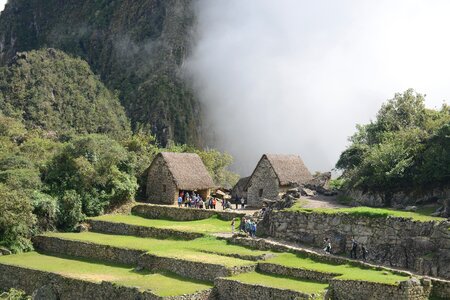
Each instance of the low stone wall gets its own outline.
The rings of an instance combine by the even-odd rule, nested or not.
[[[432,290],[431,294],[433,298],[434,297],[441,299],[450,299],[450,281],[439,280],[435,278],[431,279],[432,285]]]
[[[230,221],[234,218],[240,218],[246,215],[242,213],[223,211],[202,209],[188,208],[180,208],[172,206],[141,204],[142,205],[137,205],[132,208],[132,214],[146,218],[155,219],[167,219],[181,221],[189,221],[207,219],[213,216],[217,215],[221,219]]]
[[[421,282],[415,278],[407,281],[402,282],[398,285],[394,285],[366,282],[367,281],[345,280],[339,280],[335,279],[330,282],[331,299],[336,300],[384,300],[388,299],[403,300],[425,300],[429,299],[431,288],[431,283],[428,279]]]
[[[261,300],[265,299],[288,300],[299,299],[297,300],[306,299],[315,299],[315,296],[291,290],[274,288],[265,286],[249,284],[243,283],[235,280],[223,278],[217,278],[214,282],[216,290],[217,288],[218,299],[221,300],[241,299],[250,300]]]
[[[218,277],[229,276],[252,271],[256,269],[256,263],[245,266],[227,267],[218,264],[214,264],[192,261],[168,257],[162,257],[150,254],[145,251],[127,249],[105,245],[100,245],[82,241],[67,240],[54,237],[38,236],[33,239],[35,248],[41,251],[78,257],[95,259],[109,262],[140,266],[149,270],[155,271],[166,270],[185,277],[201,280],[212,281]]]
[[[302,279],[307,279],[326,283],[331,281],[335,277],[341,275],[341,274],[326,273],[322,272],[315,271],[296,268],[292,268],[270,263],[258,263],[257,270],[266,273],[279,275],[297,278]]]
[[[33,237],[33,244],[36,250],[46,252],[52,253],[99,260],[130,265],[137,265],[140,259],[140,257],[146,253],[146,251],[139,250],[135,250],[96,244],[87,242],[61,239],[56,237],[40,236]]]
[[[152,293],[151,291],[142,291],[137,288],[122,286],[107,282],[98,283],[66,277],[58,274],[35,270],[14,266],[0,264],[0,290],[8,290],[11,288],[21,289],[30,295],[35,295],[37,299],[63,299],[68,300],[91,299],[114,299],[133,300],[137,299],[146,300],[158,300],[162,299],[171,300],[211,300],[215,297],[211,289],[205,290],[194,294],[168,297],[161,297]]]
[[[173,239],[192,240],[204,236],[204,235],[200,233],[196,233],[180,231],[169,229],[150,227],[111,222],[95,220],[86,220],[90,227],[90,231],[102,233],[121,235],[135,236],[140,237],[148,237],[160,239]]]
[[[333,253],[342,254],[348,254],[351,247],[351,239],[353,235],[360,244],[365,244],[368,250],[368,261],[395,267],[407,268],[422,274],[450,279],[450,229],[450,222],[446,221],[438,222],[420,222],[409,219],[389,217],[385,218],[375,218],[338,213],[334,214],[280,211],[271,211],[266,214],[264,220],[258,225],[258,234],[271,236],[283,240],[291,241],[323,248],[324,244],[323,240],[326,236],[331,239]]]

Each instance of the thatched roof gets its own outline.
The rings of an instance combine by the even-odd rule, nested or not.
[[[201,159],[196,153],[181,153],[161,152],[155,159],[161,157],[165,162],[168,168],[171,173],[175,183],[179,189],[186,190],[197,190],[213,188],[215,186],[211,177]]]
[[[237,195],[241,197],[243,192],[245,192],[245,189],[250,178],[251,177],[244,177],[240,179],[239,180],[233,188],[231,194],[232,192],[232,196],[235,197]]]
[[[302,159],[297,155],[268,154],[264,154],[260,160],[267,159],[271,165],[279,180],[281,186],[286,186],[294,183],[297,184],[303,184],[307,182],[313,178],[311,174],[305,165]]]

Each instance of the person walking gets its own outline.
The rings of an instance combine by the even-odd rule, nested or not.
[[[233,218],[231,222],[232,235],[233,234],[234,236],[235,230],[235,224],[236,218]]]
[[[351,242],[351,246],[350,257],[356,259],[357,259],[357,252],[358,244],[354,237],[353,236]]]
[[[181,195],[178,197],[178,207],[182,207],[183,199]]]
[[[329,239],[330,238],[325,238],[324,241],[325,245],[326,245],[324,249],[324,250],[327,254],[331,254],[331,243]]]

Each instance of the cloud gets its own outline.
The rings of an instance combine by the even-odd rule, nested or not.
[[[229,152],[236,158],[235,169],[243,175],[249,175],[262,153],[299,153],[312,171],[331,169],[346,146],[348,137],[354,132],[356,123],[366,123],[374,117],[382,102],[411,87],[427,95],[427,107],[439,107],[450,94],[447,75],[450,68],[450,42],[447,38],[450,28],[450,18],[446,18],[450,7],[449,1],[402,0],[392,1],[345,0],[341,1],[325,0],[312,1],[300,0],[233,0],[221,1],[199,0],[197,7],[198,22],[194,38],[194,49],[184,66],[204,107],[210,145]]]
[[[5,6],[7,2],[7,0],[0,0],[0,12],[3,11]]]

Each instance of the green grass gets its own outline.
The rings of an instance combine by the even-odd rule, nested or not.
[[[382,270],[377,270],[374,268],[363,268],[346,264],[332,264],[318,261],[303,255],[288,253],[278,254],[276,257],[267,260],[268,263],[279,264],[288,267],[317,271],[327,273],[340,274],[342,275],[335,277],[340,279],[355,280],[361,280],[380,283],[392,284],[396,284],[397,282],[407,280],[409,276],[398,275],[388,271]]]
[[[145,271],[135,271],[132,267],[116,264],[106,264],[93,260],[68,258],[63,256],[59,257],[45,255],[34,252],[30,252],[22,254],[6,256],[0,256],[0,263],[55,273],[73,278],[97,282],[106,281],[125,286],[137,287],[142,290],[150,290],[154,293],[160,296],[174,296],[193,293],[210,288],[212,284],[184,278],[167,272],[161,273],[152,273]]]
[[[283,276],[275,275],[269,275],[261,273],[255,272],[251,272],[249,273],[245,273],[230,277],[230,279],[237,280],[244,283],[261,285],[271,287],[283,289],[288,289],[301,292],[308,294],[323,294],[328,285],[327,283],[322,283],[304,279],[302,280]]]
[[[131,249],[143,250],[155,255],[165,257],[179,258],[189,260],[223,265],[228,267],[233,266],[250,265],[252,262],[246,260],[225,256],[235,254],[258,256],[269,252],[254,250],[240,246],[234,245],[229,245],[226,241],[217,239],[213,237],[206,237],[188,241],[180,240],[165,240],[128,236],[104,234],[89,232],[81,233],[48,233],[47,236],[93,243]],[[204,253],[204,251],[217,253]]]
[[[420,210],[417,212],[413,212],[397,210],[385,208],[360,207],[342,208],[319,208],[315,209],[303,208],[301,203],[297,204],[297,203],[292,207],[285,210],[288,211],[311,213],[336,214],[347,214],[353,216],[360,217],[379,218],[396,217],[407,218],[422,222],[431,221],[444,221],[446,218],[435,217],[425,214],[424,210]]]
[[[123,223],[131,225],[160,228],[169,229],[180,231],[203,233],[218,233],[231,232],[231,221],[227,221],[221,220],[216,216],[207,219],[192,221],[178,221],[159,219],[148,219],[132,215],[104,215],[90,219],[95,220],[117,223]],[[236,222],[237,227],[240,222]]]

